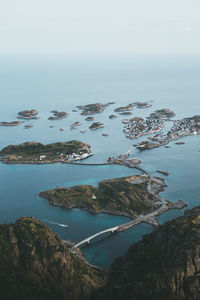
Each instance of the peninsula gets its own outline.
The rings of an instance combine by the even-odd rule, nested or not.
[[[0,151],[0,160],[5,163],[20,164],[41,164],[56,163],[60,162],[64,163],[71,162],[84,159],[92,155],[90,145],[79,141],[73,140],[71,141],[54,143],[45,145],[41,143],[37,142],[28,142],[18,145],[10,145],[6,147]]]

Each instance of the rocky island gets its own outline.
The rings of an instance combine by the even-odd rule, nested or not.
[[[54,143],[45,145],[41,143],[37,142],[28,142],[18,145],[11,145],[6,147],[0,151],[0,160],[5,163],[20,164],[41,164],[56,163],[60,162],[65,163],[71,162],[84,159],[92,155],[90,145],[79,141],[73,140],[71,141]]]
[[[122,112],[129,111],[133,110],[133,109],[135,105],[136,104],[132,103],[130,104],[126,105],[128,106],[123,106],[119,107],[114,110],[116,112]]]
[[[60,120],[68,117],[69,114],[66,112],[62,111],[60,112],[56,110],[54,110],[50,112],[54,115],[50,117],[49,116],[48,120]]]
[[[148,108],[153,107],[151,106],[153,105],[147,102],[136,102],[134,103],[136,107],[137,108],[141,109]]]
[[[112,103],[105,104],[99,103],[93,103],[95,104],[90,104],[79,106],[76,107],[80,109],[81,111],[82,109],[81,115],[88,116],[86,115],[91,115],[103,112],[107,106],[108,106]]]
[[[103,212],[112,214],[128,216],[134,219],[137,215],[150,212],[158,208],[161,204],[157,197],[150,193],[149,193],[147,188],[149,180],[148,176],[134,175],[133,176],[121,178],[117,178],[103,181],[99,183],[98,188],[90,185],[80,185],[69,188],[59,187],[55,189],[42,192],[38,196],[48,199],[49,203],[53,205],[69,208],[80,208],[88,211],[92,213],[99,213]],[[166,185],[163,180],[155,179],[152,180],[151,185],[157,193],[164,190]]]
[[[176,115],[172,110],[164,108],[164,109],[157,110],[153,113],[150,115],[154,117],[157,116],[155,117],[166,118],[170,118],[175,116]]]
[[[111,114],[110,116],[109,114],[109,119],[113,119],[117,118],[117,116],[113,114]]]
[[[20,121],[16,121],[8,122],[2,121],[4,122],[0,122],[0,126],[10,127],[14,126],[18,126],[22,124],[24,122]]]
[[[85,120],[88,121],[93,121],[94,119],[94,117],[90,116],[91,117],[86,117]]]
[[[101,128],[105,127],[104,126],[104,124],[100,122],[94,122],[89,128],[89,129],[94,130]]]
[[[38,115],[38,111],[35,109],[31,109],[33,110],[26,110],[18,112],[18,118],[21,119],[29,120],[32,119],[38,119],[40,118],[36,115]]]

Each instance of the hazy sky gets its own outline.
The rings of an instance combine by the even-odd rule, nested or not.
[[[6,53],[10,54],[21,53],[56,53],[151,53],[178,53],[183,54],[200,53],[200,0],[0,0],[0,54]]]

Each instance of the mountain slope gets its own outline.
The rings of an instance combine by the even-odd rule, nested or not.
[[[200,207],[187,211],[184,216],[166,223],[153,233],[147,235],[139,242],[130,247],[126,255],[120,258],[116,259],[112,265],[107,278],[106,286],[99,294],[99,299],[119,300],[123,299],[130,300],[166,300],[170,299],[191,300],[196,300],[200,299]]]
[[[14,224],[0,225],[0,293],[4,300],[10,299],[11,300],[25,299],[34,300],[41,300],[46,299],[51,300],[72,300],[87,299],[91,292],[101,286],[104,282],[104,272],[100,270],[90,267],[77,257],[72,254],[67,247],[53,231],[48,227],[35,218],[27,218],[23,217]]]

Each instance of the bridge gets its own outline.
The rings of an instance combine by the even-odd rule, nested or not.
[[[116,227],[112,227],[108,229],[101,231],[83,240],[78,243],[71,248],[71,251],[75,250],[76,248],[85,243],[88,243],[89,244],[91,240],[95,238],[96,237],[108,232],[112,232],[113,233],[118,230],[119,226],[114,226]]]
[[[74,245],[71,249],[72,252],[81,245],[85,243],[89,244],[92,239],[105,233],[110,232],[114,233],[115,231],[120,232],[126,230],[143,222],[147,221],[147,219],[154,217],[162,213],[168,209],[166,204],[166,200],[158,195],[154,195],[151,189],[152,175],[148,172],[139,166],[134,166],[136,165],[132,166],[136,168],[148,176],[149,178],[147,185],[147,189],[148,193],[152,194],[157,197],[157,199],[161,202],[161,206],[157,209],[156,210],[151,212],[144,215],[141,215],[137,218],[133,220],[123,224],[113,227],[107,229],[97,233],[85,239]],[[129,163],[130,165],[132,164],[130,163]]]

